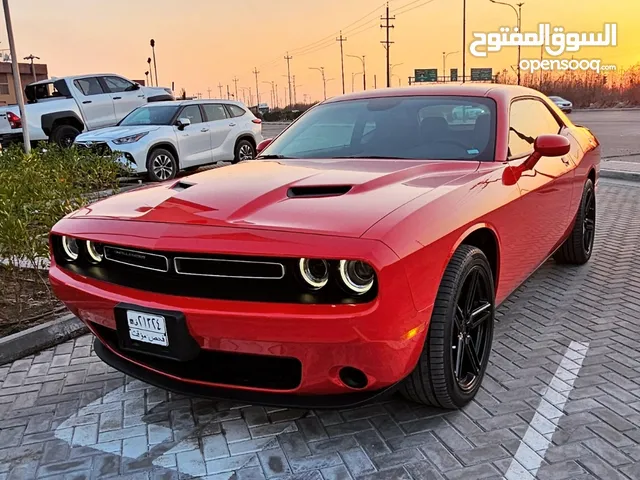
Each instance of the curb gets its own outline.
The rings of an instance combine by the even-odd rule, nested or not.
[[[617,170],[608,170],[600,169],[600,178],[606,178],[622,180],[633,181],[640,182],[640,172],[632,172]]]
[[[614,107],[610,107],[608,108],[582,108],[578,109],[574,108],[572,112],[591,112],[612,111],[635,111],[640,110],[640,107],[624,107],[618,108]]]
[[[89,332],[87,326],[71,313],[51,321],[8,336],[0,339],[0,365],[12,362],[18,359],[51,347],[85,334]]]

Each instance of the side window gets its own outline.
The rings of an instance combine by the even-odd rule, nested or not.
[[[222,120],[228,117],[225,109],[223,105],[217,104],[204,104],[203,107],[207,121],[211,121]]]
[[[81,92],[86,96],[102,94],[105,93],[100,83],[96,77],[88,77],[74,80],[74,86]]]
[[[199,106],[197,105],[189,105],[184,108],[178,117],[181,118],[188,118],[192,124],[202,123],[203,121]]]
[[[112,76],[106,76],[108,77],[103,77],[106,84],[109,89],[111,93],[117,93],[132,90],[133,83],[120,77]]]
[[[243,109],[235,105],[227,105],[227,107],[231,113],[231,116],[235,118],[235,117],[239,117],[245,114],[247,112]]]
[[[535,140],[539,135],[546,134],[555,134],[559,133],[561,126],[545,105],[540,101],[527,99],[525,100],[518,100],[512,103],[510,109],[509,152],[509,157],[511,158],[524,156],[532,152]]]

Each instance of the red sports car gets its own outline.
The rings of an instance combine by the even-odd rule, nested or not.
[[[107,364],[149,383],[178,392],[266,404],[315,407],[357,404],[398,388],[407,399],[447,408],[461,407],[472,399],[480,387],[491,352],[495,308],[552,254],[559,263],[582,264],[590,258],[593,248],[600,145],[588,129],[574,125],[548,98],[528,88],[487,84],[376,90],[336,97],[313,107],[272,141],[262,142],[258,159],[119,194],[72,213],[55,225],[50,236],[52,259],[50,278],[57,295],[95,334],[95,351]]]

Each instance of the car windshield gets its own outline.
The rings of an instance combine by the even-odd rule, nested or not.
[[[164,105],[162,106],[143,106],[133,111],[118,124],[121,126],[133,126],[156,125],[169,125],[174,117],[179,107],[176,105]]]
[[[261,157],[310,159],[327,158],[374,158],[469,160],[492,161],[494,157],[496,113],[496,102],[486,97],[445,96],[403,96],[341,101],[318,105],[307,112],[263,151]]]

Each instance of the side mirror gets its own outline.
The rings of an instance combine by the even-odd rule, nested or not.
[[[257,154],[259,154],[265,149],[273,142],[273,138],[268,138],[270,139],[266,139],[259,143],[256,149],[257,150]]]
[[[569,153],[571,146],[570,141],[564,136],[556,134],[545,134],[537,137],[534,143],[534,151],[528,159],[524,162],[523,166],[525,170],[529,170],[533,169],[541,157],[560,157]]]
[[[191,125],[191,123],[190,119],[186,118],[179,118],[177,121],[177,126],[179,130],[184,130],[187,126]]]

